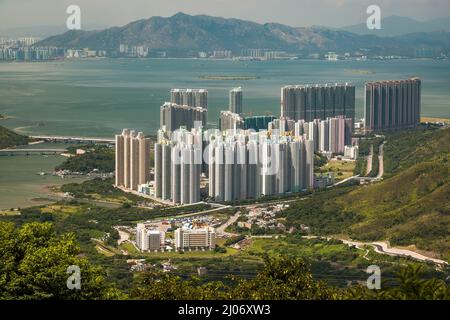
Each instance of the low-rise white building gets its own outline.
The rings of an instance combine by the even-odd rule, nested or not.
[[[138,223],[136,230],[136,243],[138,248],[142,251],[151,251],[160,250],[164,246],[165,242],[165,232],[156,229],[150,225],[142,224],[144,223]]]
[[[355,160],[357,159],[359,154],[359,150],[358,146],[345,146],[344,149],[344,157],[350,159]]]
[[[194,249],[204,248],[211,249],[215,249],[215,241],[216,233],[214,229],[210,227],[206,227],[201,229],[192,229],[180,228],[175,231],[175,247],[177,250]]]

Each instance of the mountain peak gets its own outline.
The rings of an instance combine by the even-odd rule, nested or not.
[[[380,55],[387,53],[391,55],[411,55],[416,47],[420,47],[421,43],[427,46],[433,46],[440,49],[450,47],[448,39],[443,36],[437,35],[425,40],[427,34],[415,36],[414,42],[410,39],[398,47],[398,38],[386,38],[361,36],[341,30],[334,30],[323,28],[297,28],[277,23],[271,23],[261,24],[244,20],[215,17],[204,15],[191,15],[181,12],[169,17],[155,17],[132,22],[120,28],[115,27],[100,31],[88,32],[66,33],[43,40],[39,45],[78,49],[87,48],[110,51],[114,56],[121,44],[146,47],[153,51],[164,51],[169,56],[195,56],[199,51],[208,52],[219,50],[230,50],[239,55],[243,49],[257,48],[305,54],[316,53],[324,53],[332,50],[339,53],[350,52],[359,52],[361,48]],[[389,27],[386,22],[383,27]]]
[[[402,16],[393,15],[382,18],[380,30],[369,30],[365,22],[358,24],[337,29],[339,30],[348,31],[360,35],[376,35],[385,37],[386,36],[397,36],[409,34],[414,33],[427,32],[431,32],[435,31],[440,30],[450,31],[450,25],[444,23],[441,25],[431,22],[433,21],[426,22],[417,20],[413,18]]]
[[[180,11],[181,12],[178,12],[172,16],[172,18],[175,17],[182,17],[191,16],[185,13]]]
[[[191,18],[195,16],[191,15],[190,15],[180,11],[173,15],[168,18],[169,19],[175,19],[173,20],[182,19]]]

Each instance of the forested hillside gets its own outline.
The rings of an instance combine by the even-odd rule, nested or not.
[[[440,129],[423,128],[406,132],[387,134],[384,160],[386,176],[382,182],[362,187],[347,187],[314,195],[309,199],[293,205],[284,213],[292,225],[307,224],[315,234],[346,234],[352,238],[366,241],[385,240],[396,246],[415,246],[420,250],[432,251],[446,260],[450,259],[450,245],[449,241],[450,219],[450,128]]]
[[[28,138],[24,136],[17,134],[10,130],[4,127],[0,126],[0,149],[2,149],[18,145],[23,145],[28,143]]]

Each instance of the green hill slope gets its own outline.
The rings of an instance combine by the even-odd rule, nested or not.
[[[387,239],[396,245],[409,245],[414,244],[420,249],[437,251],[443,254],[450,251],[449,231],[450,225],[450,209],[449,198],[450,192],[449,165],[439,162],[417,164],[401,173],[379,184],[353,191],[336,200],[342,204],[344,211],[355,212],[365,217],[362,221],[351,226],[349,233],[351,237],[363,240],[380,240]]]
[[[367,241],[389,240],[391,245],[402,246],[414,245],[421,250],[433,251],[445,259],[450,260],[450,128],[445,129],[421,129],[387,135],[387,143],[385,147],[385,168],[387,172],[385,180],[372,185],[360,187],[349,187],[318,194],[309,199],[290,208],[285,214],[290,222],[295,225],[302,223],[308,225],[313,233],[322,234],[346,234],[355,239]]]
[[[2,149],[18,145],[23,145],[28,143],[28,137],[27,137],[17,134],[10,130],[4,127],[0,126],[0,149]]]

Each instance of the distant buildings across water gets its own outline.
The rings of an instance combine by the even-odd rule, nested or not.
[[[219,129],[206,129],[207,89],[171,89],[171,102],[166,102],[161,108],[161,125],[154,148],[154,179],[150,182],[148,158],[150,147],[141,133],[136,136],[125,130],[120,136],[116,136],[116,185],[138,191],[143,184],[148,185],[149,195],[174,204],[192,204],[208,199],[218,202],[230,202],[322,188],[333,181],[332,177],[322,179],[314,174],[315,152],[328,156],[339,155],[355,160],[358,156],[358,148],[352,139],[354,127],[361,129],[363,123],[355,122],[355,87],[348,83],[328,85],[304,85],[286,86],[281,89],[281,117],[267,116],[243,117],[243,91],[241,87],[230,90],[228,110],[220,112]],[[420,80],[416,78],[403,81],[385,81],[366,84],[366,132],[409,128],[417,125],[420,117]]]
[[[354,119],[355,115],[355,86],[349,83],[337,84],[294,85],[286,86],[281,89],[281,117],[297,121],[300,120],[311,121],[315,119],[325,119],[329,117],[343,116]]]
[[[382,81],[366,83],[365,88],[365,105],[364,109],[365,115],[365,132],[380,131],[386,131],[403,129],[416,127],[420,122],[421,104],[421,81],[418,77],[405,80]]]
[[[1,36],[0,41],[0,61],[35,61],[61,59],[65,58],[70,59],[103,57],[118,58],[189,58],[212,59],[229,59],[249,61],[254,60],[260,61],[275,60],[287,60],[304,59],[327,60],[331,63],[340,60],[356,60],[360,61],[373,60],[386,60],[410,58],[425,58],[448,59],[450,52],[442,48],[435,48],[422,45],[405,51],[404,56],[390,54],[378,55],[369,51],[357,49],[352,51],[329,52],[327,49],[316,52],[294,51],[285,51],[279,48],[247,48],[235,49],[225,48],[195,50],[172,48],[165,48],[156,49],[144,43],[119,43],[116,48],[103,48],[96,46],[90,47],[71,47],[67,45],[57,46],[39,46],[40,39],[35,37],[12,37]]]

